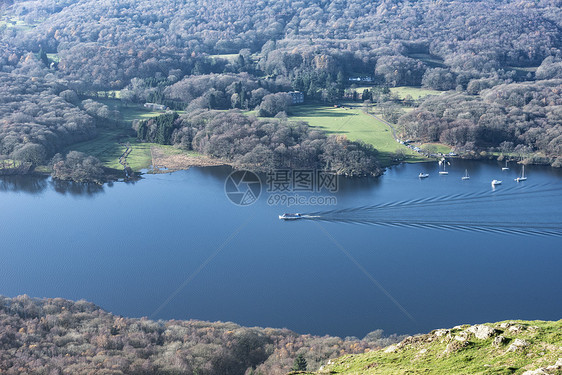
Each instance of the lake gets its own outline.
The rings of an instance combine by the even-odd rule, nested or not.
[[[516,183],[521,167],[512,163],[510,171],[501,171],[500,163],[452,160],[447,176],[439,176],[437,163],[397,165],[378,178],[326,181],[320,192],[307,192],[306,174],[285,192],[287,175],[260,176],[262,190],[255,190],[256,182],[238,174],[227,180],[231,170],[225,167],[198,168],[167,174],[148,174],[135,183],[114,183],[101,187],[53,182],[50,178],[8,177],[0,178],[0,294],[86,299],[118,315],[159,319],[191,319],[231,321],[247,326],[285,327],[303,333],[361,337],[377,328],[389,333],[416,333],[459,324],[515,319],[559,320],[562,309],[560,266],[562,262],[562,171],[549,167],[527,166],[528,181]],[[283,212],[307,214],[307,219],[291,221],[278,220]],[[237,205],[230,200],[251,204],[257,194],[235,195],[236,191],[261,193],[253,204]],[[289,207],[282,203],[299,198],[301,205]],[[504,182],[493,190],[490,182],[496,178]],[[416,178],[421,171],[431,174],[425,179]],[[471,180],[460,181],[467,169]]]

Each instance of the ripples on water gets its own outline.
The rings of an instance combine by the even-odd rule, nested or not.
[[[551,212],[545,213],[544,201],[559,197],[562,192],[562,187],[554,184],[534,185],[529,184],[523,187],[517,186],[492,191],[488,190],[468,193],[426,197],[408,200],[388,202],[380,204],[306,213],[309,219],[327,222],[337,222],[353,224],[418,228],[498,233],[509,235],[542,236],[562,236],[562,222],[557,220],[559,207],[550,205]],[[541,201],[540,210],[533,212],[533,203]],[[524,210],[518,209],[523,201],[525,206]]]

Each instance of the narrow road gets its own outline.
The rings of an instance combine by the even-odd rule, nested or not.
[[[121,143],[119,144],[126,147],[126,149],[120,157],[119,159],[119,163],[123,166],[126,177],[126,179],[130,179],[130,168],[128,165],[127,160],[127,156],[131,153],[132,149],[131,145],[129,143],[125,144]]]
[[[392,124],[378,116],[367,112],[370,115],[376,119],[380,121],[390,127],[392,131],[393,138],[397,141],[398,141],[398,139],[396,135],[396,130]]]

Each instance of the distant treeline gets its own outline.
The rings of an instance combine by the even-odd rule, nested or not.
[[[97,0],[84,1],[70,0],[55,3],[15,0],[8,13],[32,24],[38,24],[34,29],[19,33],[13,28],[4,30],[3,40],[20,50],[38,52],[40,46],[48,53],[59,53],[58,70],[70,79],[101,87],[121,88],[135,77],[153,77],[157,73],[167,75],[174,69],[184,75],[243,71],[295,77],[308,70],[321,70],[330,73],[342,72],[347,75],[357,73],[376,74],[387,83],[399,85],[420,84],[427,68],[441,67],[452,73],[454,84],[466,86],[471,79],[483,77],[510,67],[536,66],[560,49],[560,3],[556,0],[545,0],[526,5],[513,0],[502,2],[479,1],[438,3],[428,0],[412,2],[355,0],[335,1],[314,0],[303,2],[284,0],[249,1],[220,0],[209,2],[173,2],[161,0],[126,1],[100,4]],[[216,54],[239,54],[236,59],[208,57]],[[10,63],[18,62],[13,56]]]
[[[305,122],[289,122],[283,117],[267,120],[245,115],[237,111],[219,111],[197,110],[181,116],[172,111],[152,119],[135,121],[134,126],[140,140],[175,145],[187,150],[194,150],[206,155],[224,160],[237,166],[263,171],[268,171],[277,168],[299,168],[332,170],[339,174],[353,176],[379,175],[382,171],[377,161],[377,152],[372,146],[347,140],[344,136],[328,136],[323,132],[311,129]]]
[[[399,127],[406,138],[421,139],[430,142],[438,141],[455,146],[460,150],[471,152],[482,150],[491,150],[513,155],[533,163],[538,157],[558,167],[562,167],[562,79],[554,79],[527,83],[517,83],[496,85],[491,88],[483,89],[476,95],[457,93],[433,97],[423,102],[419,108],[410,112],[399,119]]]
[[[260,328],[248,328],[231,323],[195,321],[153,321],[145,318],[137,319],[115,316],[86,301],[75,302],[62,299],[34,299],[24,296],[9,298],[0,296],[0,371],[4,374],[58,374],[69,373],[78,375],[97,374],[112,375],[129,374],[242,375],[246,374],[279,375],[286,374],[291,368],[296,357],[302,355],[306,360],[309,370],[315,370],[326,360],[346,354],[361,353],[400,341],[403,337],[395,336],[383,337],[380,330],[370,333],[362,340],[355,338],[343,339],[327,336],[300,335],[286,329]]]
[[[440,101],[465,107],[493,102],[490,108],[501,107],[504,99],[495,101],[485,94],[486,90],[498,93],[502,88],[520,84],[533,93],[543,91],[544,82],[562,78],[562,8],[559,0],[545,0],[524,3],[514,0],[496,2],[485,0],[447,2],[387,0],[312,0],[308,1],[270,0],[231,0],[174,2],[162,0],[129,0],[101,3],[95,0],[30,1],[14,0],[0,4],[4,17],[0,27],[0,68],[2,83],[18,90],[18,97],[1,93],[0,104],[11,103],[0,111],[0,153],[17,159],[35,162],[50,157],[68,144],[90,138],[98,125],[115,123],[119,117],[101,103],[83,102],[81,93],[118,90],[124,103],[160,103],[174,110],[231,109],[258,110],[260,115],[273,116],[284,110],[281,98],[268,95],[295,90],[301,91],[307,100],[334,104],[349,98],[371,100],[373,95],[356,95],[351,85],[375,86],[378,91],[394,86],[411,85],[459,93],[435,99],[419,110],[437,116],[436,124],[419,125],[424,121],[412,121],[415,112],[402,119],[404,134],[420,134],[420,140],[439,140],[468,150],[487,151],[512,144],[559,164],[558,100],[543,106],[544,111],[523,100],[506,99],[509,110],[499,109],[506,117],[497,124],[484,125],[473,111],[444,115],[431,109]],[[395,121],[401,114],[388,105],[388,120]],[[41,110],[20,106],[21,102],[33,102]],[[537,128],[549,135],[534,137]],[[456,125],[465,120],[471,121],[473,125]],[[64,103],[48,95],[56,95],[64,99]],[[417,106],[420,102],[409,101],[408,105]],[[490,129],[505,126],[502,132]],[[460,136],[469,127],[468,136]],[[45,117],[58,120],[44,122]]]

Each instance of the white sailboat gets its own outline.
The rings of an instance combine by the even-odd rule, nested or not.
[[[526,178],[525,175],[524,164],[522,167],[522,172],[521,176],[516,178],[515,181],[518,182],[527,180],[527,176]]]
[[[507,159],[504,167],[502,167],[502,171],[504,171],[509,170],[508,163]]]
[[[470,179],[470,175],[469,177],[468,172],[466,168],[465,171],[465,175],[462,177],[460,178],[463,180],[468,180]]]
[[[443,165],[443,170],[438,172],[441,175],[448,175],[448,171],[446,171],[446,164],[450,164],[444,159],[443,159],[438,163],[441,165]]]

